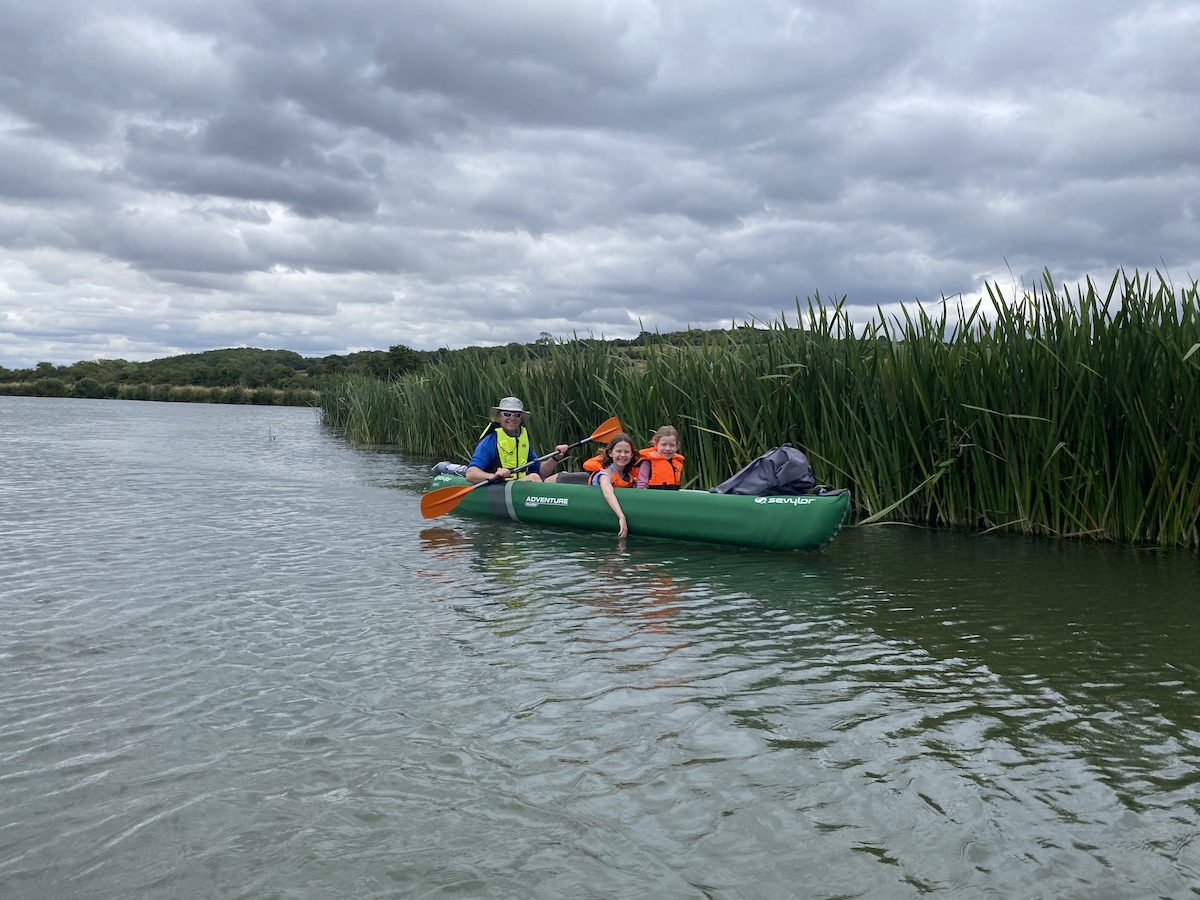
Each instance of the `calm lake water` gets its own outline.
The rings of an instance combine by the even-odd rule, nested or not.
[[[1200,564],[1195,554],[879,528],[846,530],[822,555],[765,554],[543,531],[451,516],[425,522],[417,509],[429,462],[350,446],[323,428],[312,410],[0,397],[0,898],[609,898],[1200,897]]]

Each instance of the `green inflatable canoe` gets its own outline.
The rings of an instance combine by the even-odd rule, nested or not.
[[[691,490],[670,491],[625,489],[616,494],[626,516],[630,535],[768,550],[809,551],[822,549],[835,537],[848,516],[850,497],[848,490],[801,496],[750,497]],[[619,524],[599,488],[582,485],[517,481],[484,486],[465,494],[454,510],[474,515],[567,529],[616,533]],[[469,485],[462,477],[440,474],[432,479],[431,490]]]

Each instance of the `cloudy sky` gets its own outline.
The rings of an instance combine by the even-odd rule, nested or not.
[[[404,344],[421,350],[579,334],[610,337],[775,317],[812,293],[845,297],[863,319],[878,305],[978,293],[985,280],[1029,285],[1046,266],[1061,283],[1089,275],[1107,283],[1117,268],[1164,269],[1179,283],[1200,276],[1200,5],[1193,1],[1005,0],[787,2],[783,0],[338,0],[6,0],[0,7],[0,364],[10,368],[104,357],[137,360],[231,346],[292,349],[310,357]]]

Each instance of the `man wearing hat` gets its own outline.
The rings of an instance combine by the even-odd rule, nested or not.
[[[473,483],[497,479],[501,480],[518,477],[512,471],[520,466],[537,459],[538,455],[530,443],[525,424],[530,415],[519,398],[506,396],[491,411],[493,420],[484,431],[467,467],[465,478]],[[554,481],[557,464],[570,449],[565,443],[556,446],[556,455],[519,477],[536,481]]]

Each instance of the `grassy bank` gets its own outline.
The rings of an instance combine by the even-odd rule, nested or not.
[[[206,403],[299,406],[318,406],[321,396],[316,390],[291,388],[281,389],[268,387],[248,388],[240,386],[222,387],[158,384],[96,384],[84,380],[69,382],[50,378],[32,382],[0,382],[0,395],[19,396],[62,397]]]
[[[735,328],[685,347],[649,344],[635,361],[619,348],[591,342],[566,342],[536,361],[520,353],[472,360],[468,354],[391,383],[359,377],[334,380],[321,397],[325,420],[360,442],[396,444],[408,452],[462,459],[470,452],[489,406],[502,395],[517,394],[536,412],[532,425],[538,447],[588,434],[608,415],[616,414],[639,441],[661,423],[679,426],[693,487],[714,484],[765,450],[788,440],[808,453],[821,482],[852,488],[859,522],[885,521],[1200,548],[1200,311],[1196,283],[1178,290],[1161,277],[1117,274],[1106,290],[1090,283],[1074,294],[1046,286],[1013,299],[993,285],[984,301],[971,307],[944,303],[936,315],[920,312],[854,329],[842,303],[824,304],[819,297],[797,308],[797,325],[781,320],[761,329]]]

